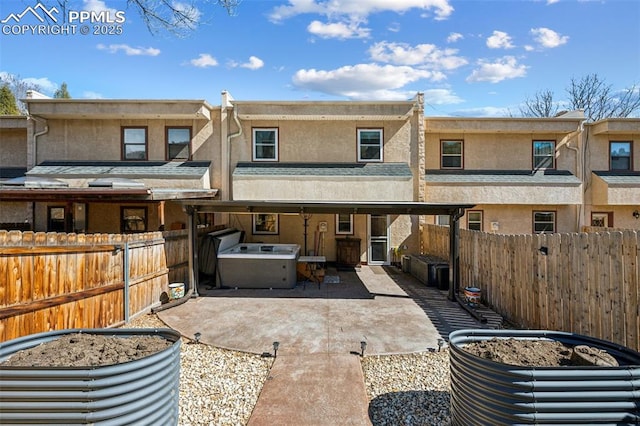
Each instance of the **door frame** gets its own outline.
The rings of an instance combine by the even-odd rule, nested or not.
[[[369,214],[367,217],[367,263],[370,265],[390,265],[390,215],[373,215]],[[372,216],[380,216],[385,217],[386,223],[386,236],[371,236],[371,222]],[[372,261],[372,248],[374,242],[384,242],[386,246],[386,250],[385,257],[384,261]]]

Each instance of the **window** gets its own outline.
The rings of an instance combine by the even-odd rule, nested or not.
[[[166,148],[167,160],[179,159],[184,160],[189,160],[191,155],[190,151],[191,131],[191,127],[166,127],[166,141],[167,145]]]
[[[542,169],[555,169],[555,141],[533,141],[533,170]]]
[[[278,234],[278,214],[253,214],[253,234]]]
[[[65,207],[54,207],[50,206],[48,209],[48,219],[47,232],[65,232]]]
[[[450,224],[450,216],[448,215],[437,215],[436,218],[436,225],[447,226],[451,225]]]
[[[363,162],[383,162],[383,133],[382,129],[357,129],[358,145],[358,161]]]
[[[123,160],[147,160],[147,127],[127,127],[122,129],[122,156]]]
[[[336,222],[336,234],[353,234],[353,214],[336,214],[335,218]]]
[[[441,169],[463,169],[463,141],[459,140],[441,140]]]
[[[533,212],[533,229],[534,233],[555,233],[555,212]]]
[[[483,231],[483,216],[482,211],[467,211],[467,229],[472,230],[479,231]]]
[[[125,233],[146,232],[148,228],[147,215],[147,207],[121,207],[121,231]]]
[[[253,161],[278,161],[278,128],[253,128]]]
[[[613,212],[591,212],[591,226],[598,227],[613,227]]]
[[[610,170],[632,170],[632,164],[631,145],[632,145],[630,141],[610,141]]]

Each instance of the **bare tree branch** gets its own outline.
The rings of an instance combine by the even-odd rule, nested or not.
[[[558,110],[558,106],[553,99],[553,92],[549,90],[535,92],[533,98],[527,98],[524,103],[524,105],[520,107],[520,112],[523,117],[552,117],[556,115]]]

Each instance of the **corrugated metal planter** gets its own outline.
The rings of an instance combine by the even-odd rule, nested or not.
[[[451,416],[453,425],[571,424],[640,424],[640,353],[609,342],[570,333],[534,330],[460,330],[450,334],[451,388]],[[571,367],[526,367],[503,364],[481,358],[463,350],[464,344],[488,340],[494,338],[537,339],[555,340],[568,345],[588,345],[605,351],[618,360],[620,367],[599,367],[593,366]]]
[[[98,367],[16,367],[0,366],[0,424],[20,423],[41,424],[82,424],[119,425],[146,424],[174,425],[178,423],[180,364],[180,334],[169,329],[77,329],[34,334],[0,344],[0,363],[16,352],[56,339],[65,334],[78,333],[97,334],[126,337],[139,336],[160,336],[172,342],[170,347],[147,357],[124,363]]]

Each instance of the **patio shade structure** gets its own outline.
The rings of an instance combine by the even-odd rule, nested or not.
[[[198,276],[195,269],[198,264],[197,252],[197,222],[194,217],[199,213],[262,213],[285,214],[367,214],[390,215],[446,215],[450,216],[449,291],[449,299],[455,302],[460,279],[459,274],[459,220],[467,209],[474,208],[473,204],[430,204],[418,202],[350,202],[328,201],[250,201],[241,200],[225,201],[205,199],[180,200],[184,210],[188,215],[189,259],[189,283],[193,296],[197,298]]]

